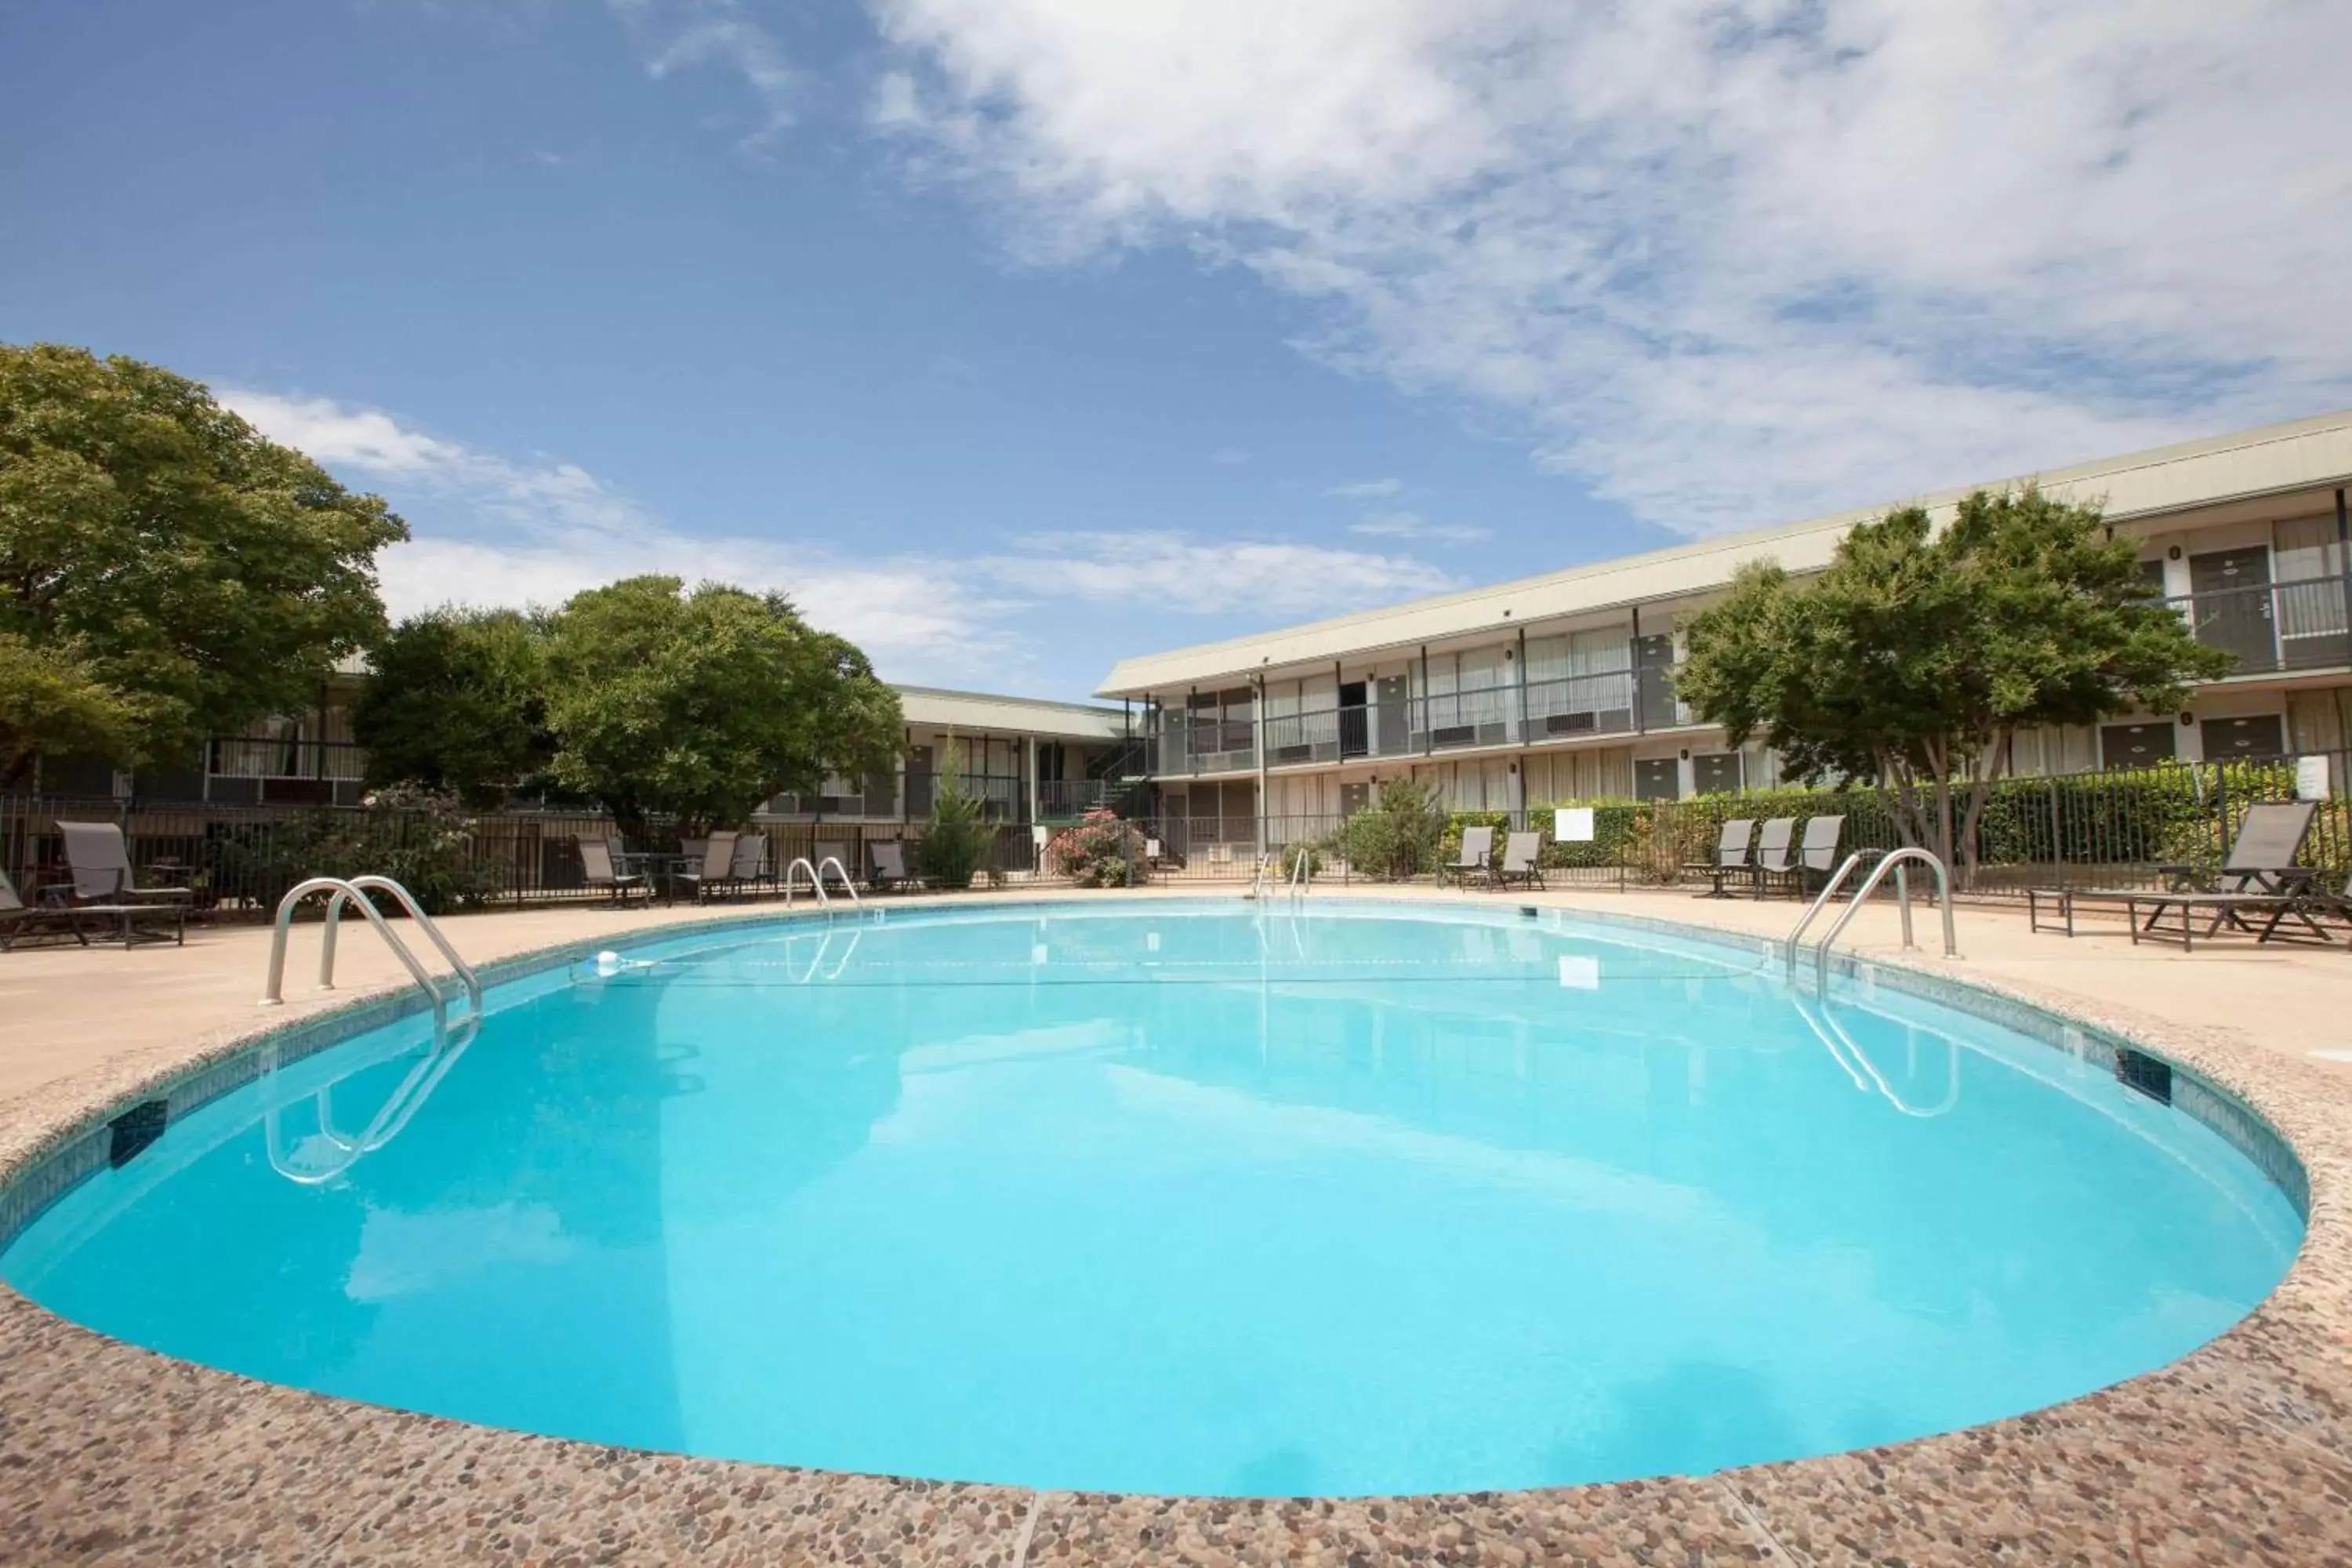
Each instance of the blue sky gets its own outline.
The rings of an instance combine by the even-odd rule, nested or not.
[[[2299,148],[2343,144],[2340,99],[2262,75],[2277,58],[2342,58],[2343,8],[2278,3],[2261,26],[2210,25],[2194,5],[2098,6],[2055,24],[2022,5],[1735,5],[1755,25],[1727,33],[1720,7],[1663,4],[1640,19],[1505,0],[1086,5],[1077,0],[224,0],[0,7],[0,340],[63,340],[156,361],[208,381],[257,423],[395,501],[419,536],[383,563],[394,605],[541,599],[651,566],[782,586],[902,679],[1078,697],[1120,656],[2346,403],[2345,161]],[[2018,90],[1994,63],[2030,37],[2053,81],[1990,118],[1937,105]],[[2169,216],[2200,195],[2219,234],[2183,235]]]

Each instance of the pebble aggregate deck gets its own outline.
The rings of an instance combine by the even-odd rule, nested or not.
[[[1126,1497],[929,1483],[646,1454],[467,1426],[269,1385],[163,1357],[73,1326],[0,1288],[0,1563],[840,1563],[1059,1568],[1082,1564],[1576,1564],[1660,1568],[1753,1563],[1968,1568],[2011,1564],[2352,1564],[2352,1232],[2342,1211],[2352,1159],[2352,1079],[2231,1036],[2057,997],[2026,981],[2001,979],[1998,992],[2157,1051],[2240,1098],[2293,1147],[2309,1184],[2305,1246],[2278,1291],[2234,1330],[2169,1367],[2022,1418],[1881,1448],[1716,1474],[1555,1489],[1382,1500],[1244,1500]],[[68,1078],[0,1105],[0,1208],[32,1201],[22,1183],[108,1116],[247,1049],[261,1032],[247,1026],[194,1039],[167,1063],[142,1057]],[[1883,981],[1951,997],[1954,972],[1871,958]],[[486,984],[584,947],[594,942],[485,966]],[[402,1004],[378,992],[340,1016],[352,1024]]]

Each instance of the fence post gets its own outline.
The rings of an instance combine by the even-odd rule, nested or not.
[[[2062,887],[2070,886],[2072,881],[2063,852],[2063,835],[2059,788],[2056,777],[2053,775],[2048,782],[2048,792],[2052,836],[2050,856],[2057,879]]]

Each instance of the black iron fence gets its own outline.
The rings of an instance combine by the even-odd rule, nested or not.
[[[121,825],[139,874],[150,884],[191,887],[199,908],[226,918],[266,915],[287,888],[310,875],[382,871],[410,883],[435,907],[489,907],[604,896],[588,884],[577,846],[583,837],[612,837],[615,826],[600,814],[539,811],[462,815],[369,808],[151,805],[107,798],[0,796],[0,867],[26,898],[71,882],[58,822],[98,819]],[[1591,837],[1561,836],[1552,805],[1522,812],[1453,812],[1405,848],[1337,815],[1157,816],[1139,813],[1111,818],[1116,880],[1183,884],[1244,883],[1257,875],[1286,876],[1304,856],[1320,883],[1442,877],[1458,867],[1465,827],[1493,827],[1498,856],[1510,831],[1537,833],[1543,876],[1552,887],[1665,886],[1697,876],[1729,818],[1843,816],[1842,848],[1895,848],[1906,837],[1891,793],[1875,787],[1714,795],[1675,801],[1589,801],[1574,826]],[[2251,805],[2314,797],[2314,824],[2300,858],[2339,885],[2352,873],[2352,752],[2005,780],[1995,785],[1974,835],[1967,890],[1980,897],[2014,896],[2029,887],[2122,888],[2161,885],[2167,865],[2216,873]],[[861,879],[874,868],[873,844],[901,844],[908,865],[919,865],[924,823],[820,821],[755,824],[772,875],[797,858],[837,858]],[[981,881],[1060,880],[1071,871],[1067,822],[996,821]],[[626,847],[677,854],[682,840],[658,826]]]

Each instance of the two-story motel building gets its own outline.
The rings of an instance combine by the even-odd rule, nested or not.
[[[1683,653],[1682,621],[1722,592],[1743,563],[1769,557],[1798,574],[1822,569],[1850,526],[1885,513],[1883,506],[1689,544],[1118,663],[1097,692],[1136,707],[1161,821],[1188,823],[1192,841],[1248,846],[1260,826],[1276,842],[1360,806],[1383,780],[1410,776],[1435,782],[1456,809],[1518,810],[1554,800],[1675,797],[1776,783],[1775,759],[1759,744],[1734,751],[1675,700],[1672,674]],[[2157,762],[2339,751],[2352,735],[2352,575],[2347,575],[2347,486],[2352,486],[2352,411],[2031,476],[2049,494],[2101,503],[2115,534],[2134,541],[2149,580],[2192,621],[2199,637],[2239,656],[2234,673],[2196,689],[2183,710],[2020,736],[2011,764],[2020,773],[2069,773]],[[1941,519],[1969,489],[2021,487],[2024,476],[1919,499]]]

